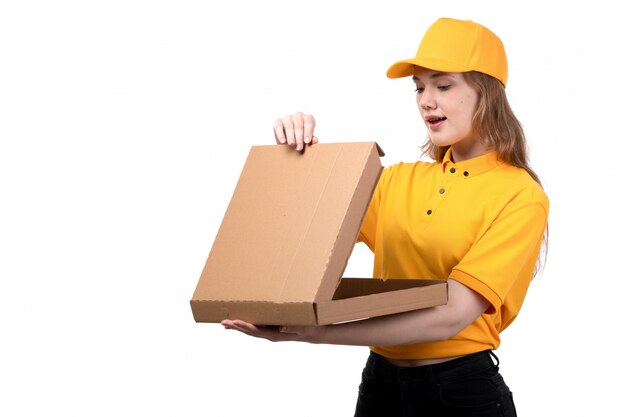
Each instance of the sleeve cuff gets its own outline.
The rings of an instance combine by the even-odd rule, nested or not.
[[[448,277],[455,280],[466,286],[482,296],[490,303],[490,307],[486,311],[487,314],[492,314],[503,304],[503,300],[487,285],[474,277],[460,270],[454,269]]]

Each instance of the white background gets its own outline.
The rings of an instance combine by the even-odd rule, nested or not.
[[[501,371],[514,392],[520,416],[581,415],[613,415],[622,405],[623,348],[616,338],[622,331],[624,224],[623,124],[625,111],[626,33],[615,2],[502,2],[498,1],[388,2],[208,1],[37,1],[1,2],[0,20],[0,416],[349,416],[352,412],[367,348],[265,342],[192,320],[189,301],[250,146],[273,143],[271,127],[277,117],[299,110],[315,114],[321,142],[377,140],[386,152],[383,164],[416,160],[425,134],[417,113],[410,79],[388,80],[384,73],[391,62],[413,56],[425,29],[440,16],[475,20],[493,29],[504,41],[510,62],[509,98],[529,137],[533,164],[551,197],[550,248],[545,274],[533,282],[524,307],[515,324],[502,334]],[[348,274],[369,275],[371,258],[358,246],[348,266]]]

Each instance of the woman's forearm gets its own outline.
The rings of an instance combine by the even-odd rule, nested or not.
[[[447,340],[455,335],[472,322],[487,309],[488,304],[485,299],[467,287],[454,280],[448,280],[448,301],[445,305],[359,321],[344,323],[325,327],[315,335],[320,339],[311,341],[315,343],[374,346],[401,345]]]
[[[439,306],[430,308],[414,311],[333,325],[325,326],[318,334],[318,340],[312,340],[313,343],[370,346],[401,345],[445,340],[454,335],[449,333],[453,331],[449,326],[445,310],[447,306]]]
[[[485,299],[467,287],[449,278],[448,283],[448,303],[444,305],[392,315],[326,326],[283,326],[279,328],[275,326],[258,326],[238,320],[223,320],[222,325],[227,329],[234,329],[255,337],[259,337],[274,341],[298,341],[329,344],[370,346],[402,345],[447,340],[465,328],[487,309],[488,303]]]

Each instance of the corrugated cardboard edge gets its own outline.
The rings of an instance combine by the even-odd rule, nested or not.
[[[313,325],[317,324],[317,318],[315,309],[315,305],[309,302],[289,302],[281,303],[262,301],[256,301],[244,300],[240,301],[226,300],[222,301],[218,300],[204,301],[206,300],[190,300],[194,319],[197,323],[218,323],[225,319],[237,319],[257,324],[278,325]],[[251,311],[254,311],[253,316],[249,316]]]

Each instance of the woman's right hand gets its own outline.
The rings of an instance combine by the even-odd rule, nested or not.
[[[298,112],[277,120],[274,124],[274,133],[277,144],[287,144],[298,151],[302,151],[305,144],[313,144],[318,143],[318,138],[314,136],[315,120],[313,116],[309,114],[305,114]]]

